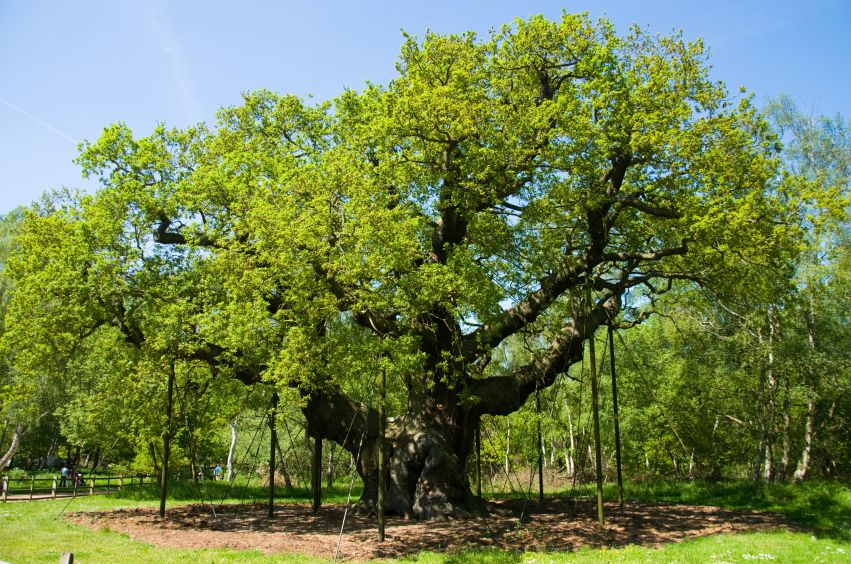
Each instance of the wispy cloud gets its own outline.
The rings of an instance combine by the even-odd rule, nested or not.
[[[71,142],[76,146],[80,142],[70,135],[55,127],[45,121],[21,108],[8,100],[0,97],[0,103],[2,103],[11,109],[24,116],[61,137]]]
[[[172,30],[165,8],[159,2],[155,1],[147,5],[147,19],[153,34],[159,43],[168,61],[185,117],[191,122],[200,121],[201,115],[200,105],[196,94],[196,90],[186,63],[186,59],[178,37]]]

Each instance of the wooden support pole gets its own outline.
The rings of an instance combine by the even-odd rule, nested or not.
[[[613,409],[616,459],[617,484],[619,507],[622,512],[624,509],[624,495],[622,475],[622,461],[621,444],[619,426],[619,418],[617,384],[613,328],[609,324],[608,332],[610,355],[610,364],[612,384]]]
[[[163,434],[163,453],[160,480],[160,497],[159,514],[160,518],[164,518],[165,514],[168,480],[168,468],[170,455],[171,439],[172,414],[173,410],[173,390],[175,382],[175,372],[173,361],[170,365],[167,392],[166,419],[166,428]]]
[[[110,486],[111,476],[109,475],[107,475],[106,489],[107,493],[110,493]]]
[[[55,475],[52,479],[51,496],[53,498],[57,497],[56,496],[57,482],[57,479]]]
[[[541,406],[539,390],[536,389],[535,394],[537,429],[537,440],[538,458],[537,462],[538,466],[539,490],[539,502],[544,503],[543,465],[543,448],[541,424],[540,418],[541,414]]]
[[[124,483],[124,479],[122,474],[120,477],[119,475],[119,482],[118,487],[119,491],[122,491],[123,489]],[[131,486],[132,484],[132,476],[131,478]]]
[[[90,480],[89,495],[92,496],[94,495],[95,485],[95,479],[93,476]]]
[[[602,464],[599,413],[599,401],[596,362],[594,330],[590,327],[592,307],[592,295],[589,275],[589,282],[587,288],[587,314],[585,335],[589,344],[591,389],[592,397],[593,432],[595,447],[595,466],[597,497],[597,503],[598,523],[601,528],[604,526],[603,495]]]
[[[385,429],[386,422],[385,417],[386,381],[386,370],[383,366],[380,370],[378,417],[378,424],[379,428],[378,437],[378,481],[377,504],[378,530],[378,538],[379,542],[384,542],[385,538],[385,502],[386,480],[385,473],[386,469],[386,465],[384,449]]]
[[[29,500],[33,500],[34,487],[35,481],[35,477],[34,475],[31,479],[30,489],[29,496]]]
[[[272,518],[274,514],[275,480],[275,455],[277,440],[276,427],[276,423],[278,400],[278,396],[277,391],[273,391],[271,402],[271,406],[268,423],[270,430],[270,444],[269,467],[269,487],[268,510],[268,517]]]
[[[65,552],[61,555],[59,563],[62,564],[74,564],[74,557],[73,553],[67,552]]]
[[[4,503],[7,501],[8,483],[8,476],[3,476],[2,481],[2,500]]]

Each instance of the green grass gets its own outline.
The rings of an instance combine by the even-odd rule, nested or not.
[[[766,484],[757,488],[749,481],[719,482],[663,482],[659,481],[625,485],[625,498],[638,501],[651,501],[715,506],[730,509],[746,509],[782,513],[792,521],[814,531],[819,536],[825,536],[851,542],[851,487],[837,482],[807,482],[800,484]],[[616,489],[612,486],[606,486],[604,494],[607,499],[616,499]]]
[[[657,482],[627,485],[627,498],[643,501],[660,501],[780,512],[811,530],[804,532],[777,532],[713,536],[655,549],[635,546],[608,550],[585,549],[570,553],[513,553],[488,550],[471,550],[455,554],[422,553],[407,560],[416,563],[621,562],[807,562],[851,562],[851,488],[837,483],[816,483],[770,486],[757,490],[746,483],[683,483]],[[95,531],[69,523],[59,516],[63,512],[97,511],[158,505],[158,494],[155,484],[127,489],[119,494],[86,498],[0,504],[0,560],[16,563],[57,561],[63,551],[73,551],[77,562],[322,562],[299,554],[268,556],[258,551],[238,551],[222,549],[187,550],[159,548],[131,540],[125,535],[108,530]],[[266,500],[265,490],[244,484],[229,487],[225,482],[205,482],[201,491],[205,498],[219,501],[224,497],[234,503]],[[173,484],[169,503],[192,503],[198,501],[198,490],[191,482]],[[347,487],[324,492],[324,499],[331,504],[345,502]],[[276,501],[306,503],[309,491],[297,490]],[[607,498],[612,499],[613,490],[607,487]]]
[[[424,553],[408,561],[423,564],[447,563],[456,564],[491,563],[495,564],[522,563],[589,563],[634,562],[658,563],[665,562],[688,563],[745,563],[752,564],[756,562],[803,563],[811,564],[851,562],[851,544],[833,540],[814,537],[803,533],[775,532],[763,533],[712,536],[665,546],[659,549],[631,546],[620,549],[600,550],[584,549],[571,553],[510,553],[495,551],[469,551],[454,555]]]

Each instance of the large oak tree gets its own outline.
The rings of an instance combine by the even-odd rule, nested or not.
[[[300,391],[310,434],[334,441],[357,456],[365,508],[376,503],[378,422],[371,385],[381,365],[406,399],[388,425],[389,511],[426,518],[482,509],[483,503],[472,495],[465,470],[479,418],[511,413],[583,356],[583,344],[600,324],[631,321],[624,304],[642,302],[682,279],[720,285],[773,258],[783,234],[773,138],[745,95],[734,97],[710,78],[703,45],[635,29],[618,36],[609,23],[567,14],[555,23],[540,17],[517,21],[481,41],[476,35],[405,37],[394,80],[318,104],[265,92],[248,93],[242,106],[222,109],[214,128],[161,129],[138,139],[123,125],[110,126],[98,141],[84,146],[80,159],[84,172],[102,179],[102,190],[61,206],[44,207],[29,216],[22,257],[15,271],[20,285],[31,288],[14,307],[41,312],[16,333],[23,349],[56,330],[72,341],[108,330],[152,358],[208,366],[213,373],[250,382],[264,380]],[[532,360],[507,372],[488,365],[493,352],[517,334],[536,347]],[[73,253],[56,251],[57,238],[74,242]],[[40,252],[38,232],[49,240]]]

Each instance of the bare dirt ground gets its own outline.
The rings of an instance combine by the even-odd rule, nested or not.
[[[631,545],[655,546],[713,534],[795,528],[778,514],[724,510],[713,507],[640,503],[627,503],[622,514],[615,504],[606,504],[607,525],[602,531],[597,527],[595,500],[548,499],[542,507],[537,502],[518,500],[494,502],[497,512],[486,518],[422,522],[388,516],[385,543],[377,543],[376,518],[348,514],[339,546],[339,560],[366,560],[376,558],[396,558],[424,551],[451,552],[473,547],[484,548],[490,547],[508,551],[566,551],[586,547],[617,547]],[[155,508],[139,508],[106,512],[78,513],[67,516],[72,522],[95,529],[108,528],[152,545],[179,548],[207,548],[258,549],[270,554],[287,552],[334,558],[345,507],[341,505],[326,505],[314,516],[308,505],[278,505],[273,519],[268,519],[265,505],[227,505],[215,508],[215,516],[211,505],[187,505],[168,508],[166,518],[160,519]]]

